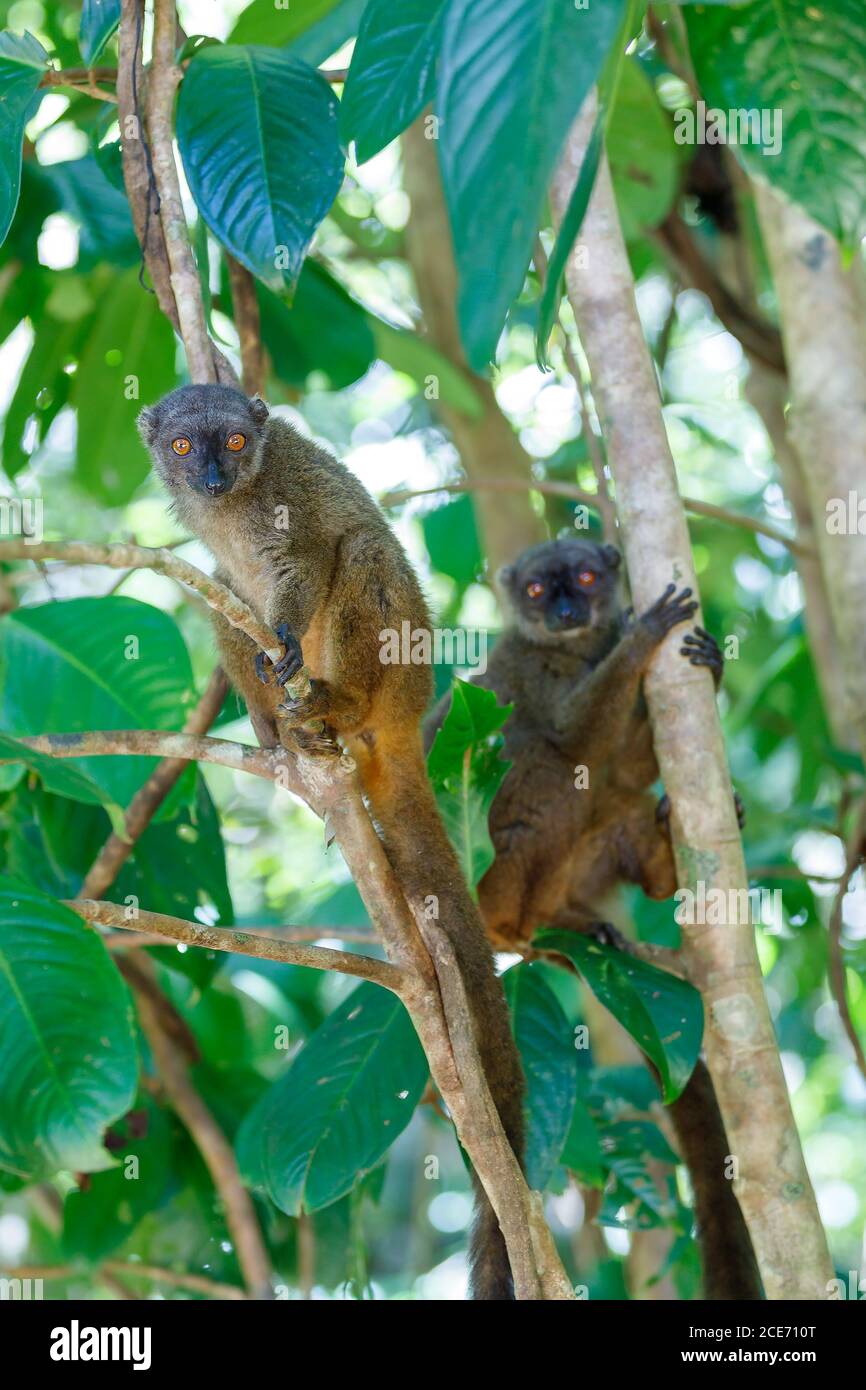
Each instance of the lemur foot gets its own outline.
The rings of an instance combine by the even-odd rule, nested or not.
[[[586,930],[586,934],[599,943],[626,953],[633,953],[633,944],[611,923],[604,921],[598,921],[590,924]]]
[[[638,620],[660,641],[675,625],[689,620],[698,609],[697,601],[691,599],[692,589],[686,588],[674,597],[676,586],[670,583],[659,599]]]
[[[724,665],[724,659],[716,639],[702,627],[696,626],[693,633],[688,633],[683,639],[683,645],[680,649],[680,654],[688,659],[693,666],[709,667],[718,685],[722,676]]]
[[[292,728],[290,732],[291,739],[298,750],[307,753],[319,755],[340,756],[342,752],[333,730],[327,725],[322,725],[320,731],[314,728],[298,727]]]
[[[309,694],[302,697],[289,697],[278,706],[279,714],[293,726],[305,724],[313,720],[325,718],[329,712],[330,702],[327,683],[311,678]]]

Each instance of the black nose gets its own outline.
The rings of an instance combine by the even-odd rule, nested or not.
[[[225,480],[220,479],[218,480],[209,480],[205,483],[205,487],[208,494],[212,496],[220,495],[226,491],[227,487]]]

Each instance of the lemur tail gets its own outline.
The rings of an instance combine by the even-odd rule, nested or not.
[[[434,896],[438,903],[438,918],[455,951],[472,1011],[477,1045],[490,1090],[509,1143],[521,1165],[524,1151],[523,1072],[511,1029],[504,993],[495,972],[492,954],[477,910],[465,884],[459,862],[442,823],[426,771],[420,737],[416,747],[377,748],[374,768],[363,783],[382,833],[386,851],[411,905],[421,907]],[[480,1300],[505,1300],[514,1298],[512,1275],[499,1223],[480,1182],[475,1178],[476,1213],[470,1245],[471,1297]]]

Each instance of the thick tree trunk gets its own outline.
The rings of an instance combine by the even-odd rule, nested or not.
[[[753,928],[740,911],[728,909],[722,926],[695,925],[684,929],[684,952],[691,978],[705,999],[705,1049],[736,1166],[735,1190],[747,1222],[769,1299],[826,1299],[832,1267],[792,1115],[754,945]],[[686,522],[661,412],[655,375],[636,309],[633,282],[606,161],[602,161],[580,240],[588,255],[570,257],[565,280],[588,362],[614,480],[625,551],[637,612],[646,609],[671,582],[698,592]],[[725,751],[709,672],[689,667],[678,654],[681,634],[674,632],[659,652],[645,683],[661,772],[673,806],[672,827],[680,885],[695,890],[698,883],[729,894],[746,889],[747,882]],[[555,219],[560,222],[577,179],[595,113],[589,102],[570,133],[551,193]]]
[[[413,208],[406,231],[407,249],[428,336],[432,344],[464,374],[483,403],[483,415],[473,420],[440,399],[436,407],[455,444],[470,482],[507,479],[529,480],[531,460],[498,404],[491,383],[468,368],[461,343],[456,313],[457,283],[448,218],[441,187],[435,141],[426,138],[422,121],[417,121],[403,135],[404,184]],[[522,549],[546,538],[544,523],[529,507],[527,495],[479,491],[472,497],[492,571],[513,559]]]
[[[789,436],[798,461],[809,502],[843,670],[843,740],[846,730],[866,757],[866,461],[866,289],[859,253],[846,271],[836,241],[801,209],[756,182],[756,198],[764,240],[777,291],[790,388]],[[834,525],[833,511],[851,512],[843,530]],[[862,532],[857,529],[859,503],[863,505]]]

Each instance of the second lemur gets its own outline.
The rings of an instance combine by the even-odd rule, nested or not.
[[[499,573],[512,622],[495,647],[485,673],[475,679],[514,707],[504,727],[505,757],[512,762],[489,812],[489,828],[496,855],[479,886],[479,902],[490,939],[500,947],[524,947],[542,925],[577,930],[619,946],[618,932],[600,918],[598,903],[621,882],[637,883],[652,899],[670,898],[677,887],[666,798],[659,803],[649,790],[659,773],[642,685],[649,663],[667,634],[692,618],[697,607],[688,588],[676,595],[673,584],[637,619],[624,609],[619,595],[620,554],[614,547],[571,538],[533,546]],[[709,1072],[699,1060],[687,1087],[670,1108],[681,1154],[691,1173],[706,1299],[760,1299],[761,1288],[750,1240],[739,1205],[724,1174],[729,1147]],[[719,684],[723,660],[715,640],[700,626],[682,636],[680,652],[692,665],[708,667]],[[446,715],[450,696],[443,698],[424,728],[429,743]]]
[[[206,543],[218,562],[217,575],[280,637],[286,652],[273,668],[247,636],[214,615],[222,665],[244,698],[260,744],[275,747],[284,735],[302,744],[308,737],[303,725],[320,718],[340,739],[358,765],[360,779],[395,872],[416,911],[434,895],[441,924],[451,942],[463,974],[482,1063],[502,1124],[518,1160],[523,1156],[523,1076],[491,950],[440,818],[426,772],[419,722],[433,692],[429,665],[382,663],[382,632],[429,629],[430,621],[418,581],[400,545],[370,495],[344,465],[269,412],[265,403],[226,386],[183,386],[140,414],[140,430],[182,522]],[[498,1222],[478,1182],[478,1213],[471,1247],[471,1286],[475,1299],[513,1298],[510,1267]],[[304,666],[312,679],[309,699],[286,701],[285,683]]]

